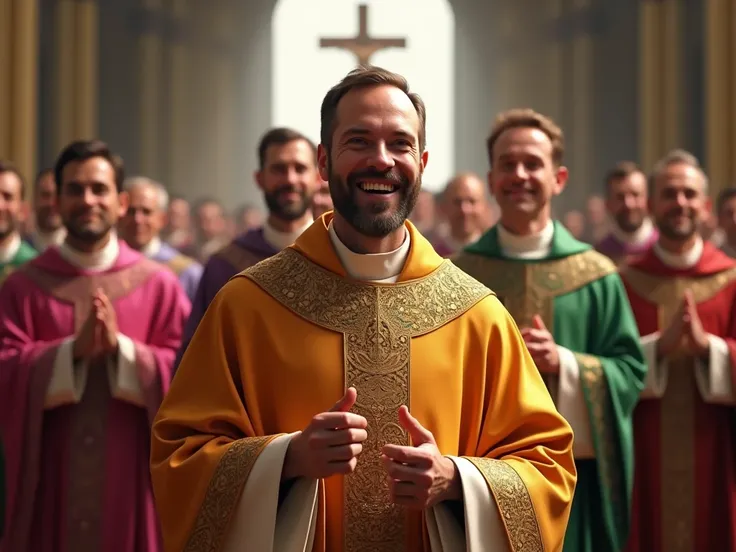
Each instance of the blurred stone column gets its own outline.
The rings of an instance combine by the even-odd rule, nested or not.
[[[711,181],[710,195],[715,196],[724,187],[736,185],[736,2],[732,0],[705,0],[705,58],[705,149],[706,153],[704,162]]]
[[[98,129],[98,35],[99,29],[98,7],[95,0],[57,0],[55,15],[55,37],[56,53],[54,83],[54,120],[55,147],[59,151],[72,140],[96,138]]]
[[[161,178],[161,161],[163,146],[162,127],[162,92],[161,87],[164,77],[162,23],[164,17],[162,0],[142,0],[144,27],[138,43],[140,62],[138,80],[140,116],[140,171],[145,175],[157,179]]]
[[[37,130],[37,121],[39,25],[38,0],[0,0],[0,158],[11,159],[28,179],[32,178],[36,170]]]
[[[639,131],[640,161],[645,170],[649,170],[656,161],[670,149],[681,146],[683,121],[682,96],[682,74],[680,68],[683,62],[681,8],[679,0],[643,0],[640,5]]]

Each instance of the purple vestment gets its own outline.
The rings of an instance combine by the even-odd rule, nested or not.
[[[162,242],[158,253],[152,257],[152,259],[167,266],[175,272],[188,298],[193,302],[197,288],[203,272],[202,264],[191,258],[183,255],[169,245]]]
[[[7,456],[7,487],[6,533],[0,544],[1,552],[157,552],[162,549],[149,475],[150,424],[170,383],[173,362],[190,306],[174,274],[130,249],[121,240],[118,258],[112,268],[102,272],[89,272],[73,266],[61,257],[57,248],[50,249],[9,276],[0,291],[0,427]],[[46,409],[46,398],[58,349],[64,340],[77,332],[89,314],[93,292],[100,287],[114,305],[119,333],[132,340],[135,351],[135,370],[146,408],[111,397],[106,364],[90,362],[85,389],[78,402]]]
[[[209,305],[219,291],[231,277],[267,258],[277,254],[278,250],[265,241],[262,227],[247,232],[237,237],[227,246],[210,257],[205,266],[193,301],[191,313],[186,325],[180,351],[177,356],[177,366]]]
[[[646,239],[637,243],[628,243],[623,241],[612,233],[607,236],[596,245],[596,250],[612,259],[617,264],[626,261],[628,258],[638,256],[648,251],[657,240],[659,235],[657,229],[652,227],[652,231]]]

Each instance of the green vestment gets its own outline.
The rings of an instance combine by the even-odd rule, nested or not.
[[[576,460],[578,480],[564,547],[564,552],[620,552],[624,547],[629,533],[633,479],[633,446],[632,415],[646,377],[646,366],[637,328],[627,296],[614,264],[589,246],[574,239],[562,225],[556,222],[550,253],[544,259],[526,260],[505,257],[499,244],[497,226],[455,258],[455,264],[496,292],[520,327],[531,327],[533,315],[540,315],[558,345],[573,352],[578,363],[583,394],[587,407],[596,459]],[[544,376],[551,394],[557,400],[558,376]]]
[[[13,258],[8,263],[0,263],[0,285],[10,273],[19,266],[35,258],[38,254],[34,248],[24,241],[21,241],[21,245]]]

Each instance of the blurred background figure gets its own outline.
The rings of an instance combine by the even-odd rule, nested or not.
[[[468,245],[477,241],[484,232],[490,227],[489,223],[495,214],[486,193],[486,183],[474,173],[466,172],[457,175],[448,183],[441,197],[441,211],[447,223],[447,231],[445,235],[436,237],[435,247],[440,255],[448,256],[458,252]]]
[[[125,181],[125,190],[128,194],[129,204],[126,212],[118,223],[119,236],[126,241],[131,248],[166,266],[176,274],[189,299],[193,299],[204,267],[193,259],[184,255],[161,240],[160,234],[166,224],[166,215],[169,201],[167,191],[162,184],[146,177],[135,177]]]
[[[34,183],[33,198],[33,209],[34,227],[32,231],[26,235],[26,239],[35,250],[40,253],[52,245],[61,245],[66,237],[66,231],[57,207],[57,192],[53,169],[48,168],[39,172]]]
[[[236,211],[234,219],[236,224],[235,233],[238,234],[259,228],[263,225],[264,219],[264,213],[254,205],[249,203],[243,205]]]
[[[312,210],[314,219],[318,218],[323,214],[334,209],[332,198],[329,191],[329,183],[319,178],[320,182],[319,186],[312,200]]]
[[[585,229],[583,235],[583,241],[593,244],[597,243],[603,239],[608,233],[609,229],[608,216],[606,205],[606,201],[601,195],[592,195],[587,198],[584,221],[585,221]]]
[[[723,238],[720,246],[723,252],[736,260],[736,187],[730,187],[721,191],[716,202],[716,209],[718,224],[722,233]]]
[[[570,210],[564,214],[561,221],[565,227],[575,239],[585,241],[586,237],[586,220],[585,216],[581,211],[575,210]]]
[[[191,205],[186,199],[180,196],[170,195],[170,199],[167,214],[167,224],[162,234],[162,239],[169,245],[178,250],[191,250],[194,240],[191,222]]]
[[[648,250],[658,238],[658,233],[649,217],[648,208],[648,199],[647,178],[635,163],[627,161],[617,164],[606,176],[605,181],[607,193],[606,205],[610,219],[610,233],[596,244],[596,249],[618,263],[631,256],[640,254]]]

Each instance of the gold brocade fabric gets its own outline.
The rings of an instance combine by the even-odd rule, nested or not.
[[[608,258],[594,250],[590,250],[560,259],[525,262],[494,258],[463,252],[455,261],[457,266],[493,290],[512,316],[519,327],[531,327],[533,316],[539,315],[550,332],[554,334],[553,304],[556,297],[570,293],[609,274],[617,272],[616,265]],[[545,374],[543,377],[553,399],[557,401],[558,376]]]
[[[462,314],[491,292],[448,262],[426,277],[412,282],[387,285],[377,285],[345,279],[321,268],[290,248],[246,271],[247,275],[275,299],[303,318],[344,336],[344,353],[345,385],[358,389],[358,399],[352,411],[368,419],[368,439],[364,444],[359,467],[345,482],[345,552],[400,552],[405,546],[405,516],[403,510],[391,502],[385,471],[380,461],[381,449],[387,443],[409,445],[409,437],[399,423],[397,413],[401,405],[410,405],[410,343],[412,338],[433,331]]]

